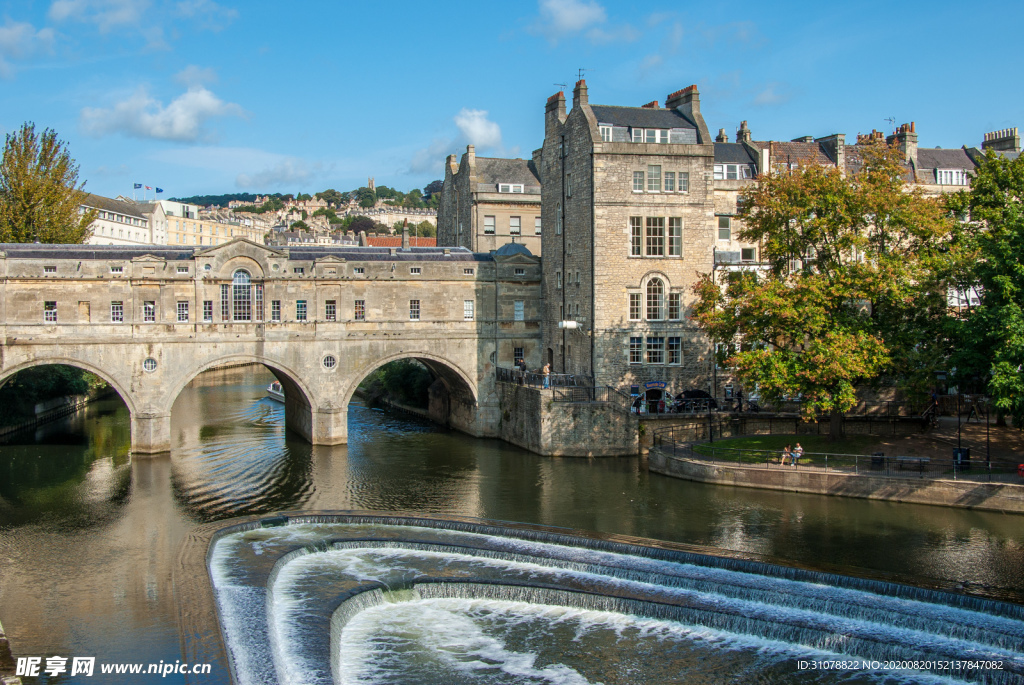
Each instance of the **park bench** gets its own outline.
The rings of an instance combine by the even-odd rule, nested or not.
[[[903,470],[904,466],[916,466],[919,471],[923,471],[925,467],[930,463],[930,458],[921,457],[898,456],[896,460],[900,470]]]

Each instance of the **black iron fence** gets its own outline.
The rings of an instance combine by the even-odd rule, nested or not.
[[[719,464],[757,468],[803,470],[911,478],[947,478],[982,481],[1020,482],[1024,477],[1024,464],[1004,459],[971,458],[969,450],[956,451],[951,458],[910,456],[892,456],[879,452],[872,455],[847,454],[839,452],[807,452],[796,454],[777,449],[746,449],[717,445],[711,442],[682,442],[675,440],[671,431],[655,431],[652,444],[667,455]]]
[[[609,403],[621,410],[626,412],[630,411],[631,398],[617,389],[607,386],[577,387],[561,387],[553,389],[552,400],[557,403],[583,403],[598,402]]]
[[[584,375],[547,373],[547,381],[545,385],[545,374],[537,373],[528,371],[524,372],[517,368],[496,367],[496,378],[497,382],[512,383],[536,388],[553,387],[593,387],[593,378]]]

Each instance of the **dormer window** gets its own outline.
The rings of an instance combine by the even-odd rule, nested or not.
[[[600,125],[599,129],[602,141],[607,142],[612,142],[613,130],[612,126]]]
[[[753,170],[750,164],[714,164],[714,180],[728,180],[751,179],[753,176]]]
[[[524,184],[510,184],[502,183],[498,185],[499,193],[524,193]]]
[[[669,131],[665,129],[648,129],[632,128],[632,142],[661,143],[669,143]]]
[[[936,183],[940,185],[955,185],[960,186],[967,185],[967,175],[965,170],[961,169],[935,169]]]

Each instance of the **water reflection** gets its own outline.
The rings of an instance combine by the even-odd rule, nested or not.
[[[273,377],[259,366],[205,373],[181,393],[172,413],[172,451],[168,456],[129,458],[128,412],[116,398],[96,404],[68,420],[0,447],[0,617],[19,654],[102,655],[109,660],[172,660],[180,657],[171,576],[177,544],[194,524],[237,515],[287,509],[405,510],[425,514],[458,514],[676,541],[769,557],[777,561],[846,574],[883,577],[1024,603],[1024,518],[1013,515],[705,485],[648,474],[639,459],[553,459],[540,457],[499,441],[475,439],[425,423],[353,404],[349,412],[349,445],[311,447],[283,429],[283,407],[263,397]]]

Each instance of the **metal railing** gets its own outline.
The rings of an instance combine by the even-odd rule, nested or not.
[[[869,475],[880,475],[905,478],[936,479],[951,477],[955,480],[1018,482],[1024,475],[1023,465],[1004,459],[943,458],[911,456],[887,456],[881,453],[870,455],[847,454],[838,452],[804,452],[794,461],[791,455],[784,456],[783,451],[778,449],[744,449],[717,445],[711,442],[679,442],[666,438],[668,431],[655,431],[652,445],[671,457],[703,461],[718,464],[767,469],[784,469]]]
[[[523,372],[516,368],[496,367],[496,378],[497,382],[511,383],[530,387],[541,388],[545,387],[544,374],[527,371]],[[585,375],[547,373],[548,382],[547,387],[594,387],[593,379]]]
[[[609,386],[592,386],[590,387],[562,387],[553,389],[552,400],[557,403],[608,403],[625,412],[630,412],[631,398],[620,391]]]

